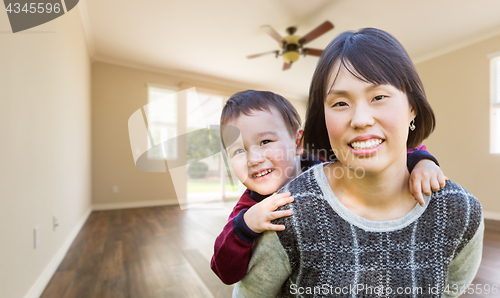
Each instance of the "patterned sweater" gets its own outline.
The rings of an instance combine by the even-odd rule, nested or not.
[[[403,217],[388,221],[373,221],[357,216],[340,202],[331,190],[323,169],[323,165],[319,165],[304,173],[284,187],[281,191],[290,191],[295,199],[293,203],[283,206],[283,209],[292,209],[294,215],[276,220],[280,224],[284,224],[287,228],[281,232],[267,231],[258,240],[246,276],[234,289],[233,297],[428,297],[458,296],[452,290],[455,284],[460,286],[471,283],[477,271],[481,258],[484,227],[480,203],[467,191],[449,180],[445,187],[426,199],[425,208],[418,205]],[[453,292],[442,293],[448,289]]]
[[[255,233],[247,226],[244,220],[244,213],[250,208],[267,197],[247,189],[237,203],[229,216],[228,222],[219,236],[216,238],[214,246],[214,253],[211,260],[211,267],[215,274],[226,284],[232,284],[237,282],[243,278],[247,271],[247,267],[251,256],[254,240],[259,237],[262,233]],[[420,145],[416,148],[408,148],[407,166],[410,173],[411,173],[416,164],[423,159],[428,159],[433,161],[439,166],[437,159],[428,152],[425,145]],[[321,162],[321,161],[309,155],[306,154],[301,157],[301,168],[302,172]]]

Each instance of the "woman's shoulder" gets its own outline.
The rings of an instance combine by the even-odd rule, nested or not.
[[[468,220],[480,221],[482,217],[482,207],[478,199],[466,189],[453,181],[450,180],[446,182],[445,187],[432,194],[431,199],[430,206],[434,206],[434,208],[441,208],[447,212],[451,217],[455,218],[470,219]]]
[[[463,204],[469,204],[476,205],[480,207],[481,205],[478,199],[466,189],[458,184],[450,180],[449,179],[446,183],[445,187],[434,193],[431,198],[435,197],[437,198],[441,198],[445,200],[450,203]]]
[[[315,190],[320,191],[319,184],[318,180],[323,172],[323,164],[317,164],[303,172],[299,175],[290,181],[278,191],[279,193],[286,192],[291,192],[292,196],[306,192],[310,192],[311,190]]]
[[[445,187],[433,194],[427,208],[431,212],[432,220],[439,226],[443,226],[449,235],[459,236],[458,239],[461,239],[456,248],[456,253],[459,253],[476,234],[484,232],[482,228],[483,217],[481,203],[468,191],[463,187],[451,181],[447,181]]]

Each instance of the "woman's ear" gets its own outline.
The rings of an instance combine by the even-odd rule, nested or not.
[[[414,130],[415,128],[415,119],[416,117],[415,112],[414,114],[412,110],[410,117],[411,117],[411,119],[409,125],[411,130]]]
[[[415,119],[415,118],[417,115],[415,110],[410,104],[410,119]]]
[[[303,129],[301,128],[299,128],[296,133],[295,139],[296,149],[296,155],[302,155],[304,151],[303,146]]]

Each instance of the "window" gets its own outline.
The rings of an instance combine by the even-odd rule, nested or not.
[[[177,143],[176,143],[178,114],[176,93],[175,89],[160,88],[148,86],[148,99],[149,103],[145,107],[145,111],[148,121],[148,126],[151,138],[155,144],[163,144],[157,148],[163,149],[163,153],[156,150],[148,150],[149,158],[162,159],[165,157],[169,160],[177,158]],[[165,142],[165,141],[170,140],[172,141]]]
[[[231,170],[226,168],[224,151],[216,148],[220,141],[219,136],[207,132],[207,128],[214,124],[218,127],[224,102],[228,97],[215,91],[197,90],[193,88],[189,88],[179,91],[174,88],[148,85],[148,104],[143,108],[146,115],[149,137],[154,147],[148,151],[148,158],[157,160],[166,158],[176,191],[181,209],[210,201],[231,197],[239,197],[245,189],[241,183],[234,183],[235,177]],[[217,150],[214,155],[213,150]]]
[[[500,53],[496,53],[491,57],[491,88],[490,86],[491,94],[490,119],[490,154],[500,154]]]
[[[207,169],[203,177],[197,177],[193,175],[194,171],[190,171],[188,166],[187,188],[188,200],[194,202],[211,196],[215,198],[228,197],[239,197],[245,189],[240,182],[233,186],[228,178],[229,174],[224,163],[224,157],[225,151],[213,155],[205,158],[196,162],[197,165]],[[219,125],[222,109],[225,101],[227,97],[213,92],[197,90],[196,96],[187,96],[187,130],[190,136],[197,139],[188,138],[187,150],[188,160],[196,159],[197,155],[203,156],[203,152],[199,151],[205,149],[200,144],[207,142],[206,146],[209,146],[208,142],[198,138],[207,136],[204,134],[197,135],[196,132],[210,125]],[[221,142],[218,139],[212,141]],[[194,164],[189,165],[194,167]]]

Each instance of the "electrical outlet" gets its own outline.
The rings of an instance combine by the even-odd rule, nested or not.
[[[34,230],[34,248],[36,249],[39,245],[39,227],[35,227]]]
[[[59,225],[57,216],[55,214],[53,217],[53,230],[55,231],[58,225]]]
[[[113,193],[118,193],[118,186],[113,186]]]

